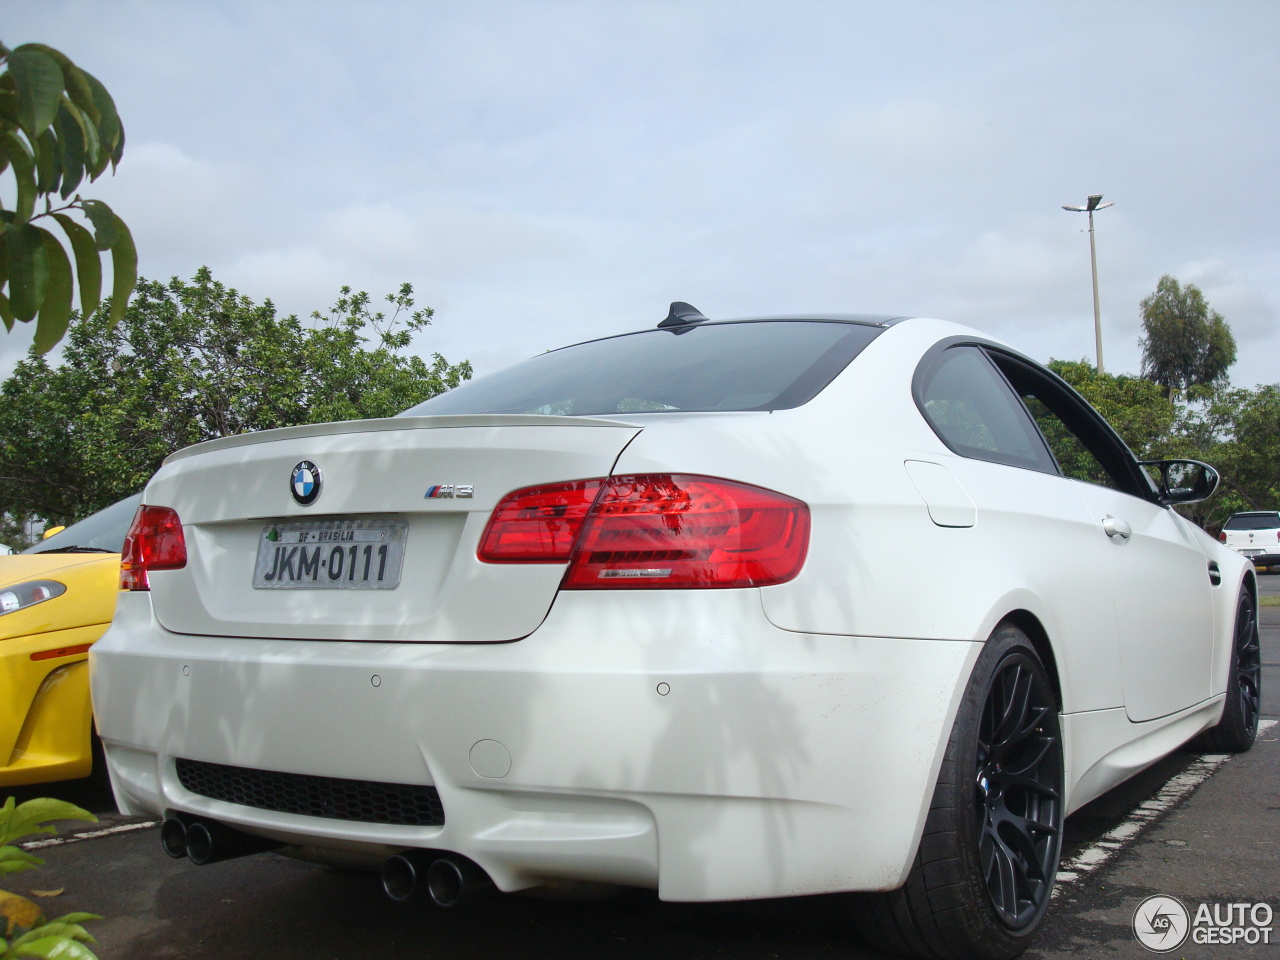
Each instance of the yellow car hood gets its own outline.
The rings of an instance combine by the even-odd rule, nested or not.
[[[120,560],[120,554],[51,553],[0,556],[0,589],[30,580],[51,580],[64,584],[68,590],[60,596],[12,613],[0,615],[0,640],[8,638],[109,622],[114,616]]]

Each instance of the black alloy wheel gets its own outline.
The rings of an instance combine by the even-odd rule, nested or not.
[[[1242,722],[1242,726],[1251,743],[1256,735],[1260,717],[1261,693],[1260,685],[1261,673],[1259,629],[1256,608],[1251,595],[1246,592],[1238,605],[1234,635],[1235,679],[1235,691],[1228,689],[1228,696],[1235,694],[1238,699],[1237,706]]]
[[[1232,656],[1229,667],[1226,694],[1222,717],[1217,725],[1204,733],[1194,743],[1195,747],[1209,751],[1237,753],[1249,750],[1253,745],[1259,724],[1261,703],[1261,668],[1259,634],[1256,603],[1252,594],[1243,587],[1238,602],[1233,634]]]
[[[1062,746],[1053,694],[1039,661],[1015,651],[1002,660],[990,685],[979,728],[975,783],[977,793],[976,826],[980,832],[979,853],[985,885],[993,907],[1000,920],[1012,930],[1021,930],[1038,918],[1048,900],[1060,848],[1062,819]]]
[[[1057,698],[1051,680],[1032,643],[1019,628],[1004,623],[988,638],[975,664],[954,721],[918,851],[904,887],[891,892],[857,895],[855,919],[864,937],[881,949],[926,960],[1009,960],[1027,949],[1049,905],[1060,852],[1064,811],[1064,755]]]

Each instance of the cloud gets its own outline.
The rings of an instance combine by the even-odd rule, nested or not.
[[[1029,316],[1044,312],[1048,304],[1055,313],[1064,309],[1064,305],[1088,295],[1079,273],[1080,245],[1078,238],[1067,233],[1058,225],[1041,219],[1002,230],[986,230],[961,248],[954,257],[934,265],[937,277],[935,299],[945,299],[955,319],[965,322],[1003,323],[1023,321]]]
[[[341,284],[389,292],[408,280],[423,294],[445,292],[493,281],[511,283],[519,273],[577,260],[584,253],[583,226],[564,219],[473,207],[445,198],[416,198],[403,205],[358,203],[314,212],[309,226],[292,234],[294,242],[249,249],[223,267],[228,279],[248,291],[262,291],[293,312],[307,312],[332,300]]]
[[[82,190],[88,195],[106,201],[129,225],[140,253],[140,271],[152,279],[166,279],[171,275],[190,276],[196,267],[221,261],[231,252],[260,241],[271,232],[272,218],[267,213],[261,174],[240,161],[216,161],[190,155],[180,146],[165,142],[154,141],[128,145],[125,157],[114,176],[106,175]]]
[[[17,363],[24,358],[32,345],[36,323],[16,323],[12,332],[6,332],[0,329],[0,380],[9,377]],[[49,358],[51,362],[56,362],[57,352]]]
[[[131,135],[121,171],[86,192],[114,204],[134,229],[146,277],[190,276],[202,263],[246,294],[303,315],[330,304],[343,283],[379,296],[407,280],[437,319],[416,346],[492,369],[555,345],[656,323],[670,299],[688,299],[718,317],[815,309],[919,312],[960,320],[1005,338],[1038,358],[1093,356],[1092,308],[1084,220],[1057,207],[1100,189],[1119,204],[1099,221],[1099,268],[1108,370],[1137,370],[1137,304],[1176,264],[1228,318],[1242,344],[1275,344],[1280,286],[1273,231],[1280,214],[1280,127],[1265,124],[1279,72],[1280,8],[1241,5],[1217,14],[1166,4],[1159,17],[1110,5],[758,3],[507,3],[257,4],[234,0],[202,6],[123,0],[121,5],[49,0],[14,6],[12,34],[55,41],[111,87]],[[1276,350],[1249,349],[1236,367],[1242,379],[1277,380]]]
[[[1259,288],[1244,271],[1220,259],[1207,259],[1187,263],[1175,274],[1181,282],[1194,284],[1202,290],[1211,307],[1224,316],[1238,342],[1243,344],[1272,337],[1276,334],[1278,310],[1276,297]]]
[[[931,177],[943,171],[951,178],[980,159],[990,147],[990,141],[982,135],[986,126],[969,108],[937,99],[916,97],[868,105],[826,117],[813,127],[803,128],[795,134],[797,145],[802,151],[852,177],[890,170],[906,189],[919,177]]]

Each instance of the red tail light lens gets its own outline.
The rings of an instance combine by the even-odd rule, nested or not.
[[[173,509],[166,507],[141,505],[135,517],[123,545],[120,580],[120,588],[124,590],[150,590],[148,571],[156,570],[179,569],[185,566],[187,558],[184,536],[180,519]]]
[[[1222,543],[1226,543],[1227,539],[1226,531],[1219,532],[1218,538]]]
[[[725,480],[691,476],[643,475],[610,478],[586,521],[563,585],[567,589],[737,587],[761,586],[785,582],[798,574],[807,553],[810,514],[805,503],[769,490]]]
[[[526,562],[565,562],[569,559],[582,525],[604,481],[595,479],[516,490],[505,497],[496,507],[482,538],[478,556],[483,561],[493,563]]]
[[[785,582],[798,574],[807,554],[810,520],[807,504],[770,490],[715,478],[673,475],[641,475],[616,477],[521,490],[508,495],[495,510],[481,543],[480,559],[491,562],[570,562],[562,586],[566,589],[632,589],[719,588],[762,586]]]

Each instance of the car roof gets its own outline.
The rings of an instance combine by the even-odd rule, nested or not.
[[[765,321],[816,321],[839,322],[886,327],[911,318],[907,315],[899,314],[826,313],[805,313],[801,314],[755,316],[721,319],[710,318],[704,322],[723,323]]]

